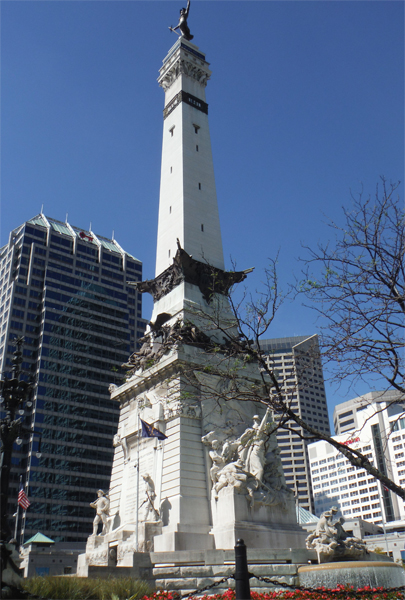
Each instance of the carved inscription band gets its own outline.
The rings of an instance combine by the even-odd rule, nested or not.
[[[165,120],[182,101],[190,105],[204,113],[208,115],[208,104],[193,95],[188,93],[184,91],[180,91],[168,104],[163,111],[163,116]]]

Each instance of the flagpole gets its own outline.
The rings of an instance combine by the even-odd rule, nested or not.
[[[17,509],[15,523],[14,538],[16,541],[17,543],[17,531],[18,527],[19,509],[20,506],[17,500]],[[19,489],[21,489],[22,483],[22,475],[20,475],[19,485],[20,483]]]
[[[137,448],[137,466],[136,464],[137,474],[136,509],[136,553],[139,549],[139,468],[140,446],[140,439],[141,437],[140,432],[139,409],[139,404],[137,410],[137,427],[138,431]]]

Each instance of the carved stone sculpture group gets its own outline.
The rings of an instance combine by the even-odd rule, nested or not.
[[[317,552],[319,563],[330,562],[345,559],[356,559],[360,558],[368,553],[365,542],[358,538],[349,536],[343,527],[344,517],[332,522],[338,510],[335,506],[329,510],[324,512],[321,516],[315,531],[306,538],[306,547]]]
[[[253,418],[253,425],[245,430],[241,436],[233,440],[219,441],[219,433],[214,430],[210,432],[202,438],[203,443],[210,447],[209,454],[211,461],[210,474],[214,498],[217,499],[221,490],[229,486],[234,488],[237,493],[246,495],[252,509],[257,505],[272,506],[279,505],[284,506],[288,497],[292,492],[284,484],[283,473],[278,448],[271,436],[272,424],[270,420],[270,411],[268,408],[262,420],[256,414]]]

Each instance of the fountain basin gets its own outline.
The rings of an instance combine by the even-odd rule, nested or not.
[[[402,566],[392,562],[384,561],[349,561],[345,562],[334,562],[315,565],[301,566],[298,569],[298,573],[300,585],[304,587],[312,587],[316,588],[323,587],[330,589],[336,588],[338,584],[352,586],[356,589],[367,586],[374,587],[382,587],[386,589],[399,587],[405,585],[405,572]]]

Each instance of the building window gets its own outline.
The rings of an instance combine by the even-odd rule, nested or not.
[[[171,137],[173,137],[175,126],[171,126],[173,127],[169,130],[171,134]]]
[[[204,232],[204,226],[205,225],[201,224],[201,231]]]
[[[172,165],[170,168],[170,173],[172,173]]]
[[[200,129],[200,126],[195,124],[193,124],[194,128],[195,134],[198,134],[198,130]]]
[[[201,183],[198,184],[199,190],[201,190]]]
[[[196,150],[198,153],[199,149],[198,145],[196,145],[196,146]]]

